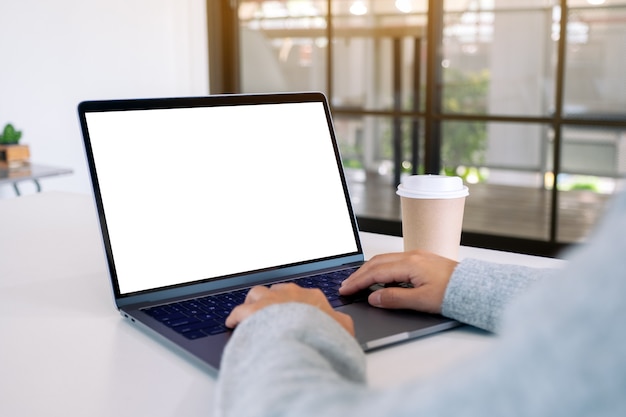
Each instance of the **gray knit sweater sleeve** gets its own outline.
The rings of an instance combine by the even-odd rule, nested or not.
[[[224,353],[216,395],[216,412],[219,417],[231,416],[252,417],[288,415],[295,416],[315,415],[325,404],[318,404],[320,395],[330,400],[329,404],[345,404],[346,408],[337,407],[333,415],[344,416],[349,412],[350,397],[361,400],[367,395],[361,391],[366,381],[365,356],[358,343],[332,318],[315,307],[299,303],[285,303],[266,307],[241,323],[235,331]],[[260,393],[266,390],[267,395]]]
[[[443,315],[480,328],[494,332],[498,331],[503,311],[517,295],[522,293],[533,283],[555,274],[555,270],[549,269],[532,268],[523,266],[498,264],[474,259],[464,259],[456,268],[447,287],[442,307]]]
[[[313,307],[297,303],[274,305],[263,309],[247,319],[236,329],[225,351],[215,394],[216,415],[220,417],[305,417],[458,416],[478,417],[489,416],[603,417],[626,416],[626,326],[623,319],[626,315],[626,194],[623,194],[591,245],[581,247],[562,270],[556,270],[555,277],[539,279],[552,273],[543,270],[466,260],[460,263],[453,274],[444,298],[443,313],[452,317],[499,333],[487,351],[426,381],[418,380],[385,389],[371,389],[366,384],[365,356],[353,338],[328,315]],[[406,366],[420,367],[429,357],[417,357]]]

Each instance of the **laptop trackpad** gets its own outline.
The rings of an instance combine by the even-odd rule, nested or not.
[[[337,308],[337,310],[350,315],[354,321],[356,338],[365,351],[371,350],[423,336],[459,326],[458,322],[438,315],[434,315],[407,310],[389,310],[372,307],[365,302],[351,304]]]

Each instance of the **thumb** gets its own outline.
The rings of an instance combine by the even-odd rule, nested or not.
[[[374,292],[369,295],[368,302],[373,306],[381,308],[394,309],[408,309],[430,313],[441,313],[441,305],[443,295],[436,295],[425,286],[421,286],[414,288],[405,288],[393,287],[380,289]]]
[[[377,290],[370,294],[367,301],[373,306],[382,308],[395,309],[417,309],[419,294],[420,293],[406,288],[391,287]]]

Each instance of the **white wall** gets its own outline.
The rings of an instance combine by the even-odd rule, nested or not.
[[[128,98],[193,95],[204,95],[209,93],[205,1],[199,0],[1,0],[0,5],[0,114],[0,128],[9,121],[23,132],[21,143],[31,145],[31,162],[74,169],[73,175],[41,180],[43,189],[90,193],[90,187],[76,108],[79,101],[91,99]],[[0,198],[15,196],[12,187],[1,186]],[[33,193],[35,187],[23,182],[21,188],[24,194]]]

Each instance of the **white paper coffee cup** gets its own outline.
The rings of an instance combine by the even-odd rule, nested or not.
[[[404,247],[405,251],[420,249],[429,251],[451,259],[458,259],[464,211],[465,200],[469,193],[461,178],[441,175],[415,175],[404,177],[397,190],[397,194],[401,197],[402,224]]]

